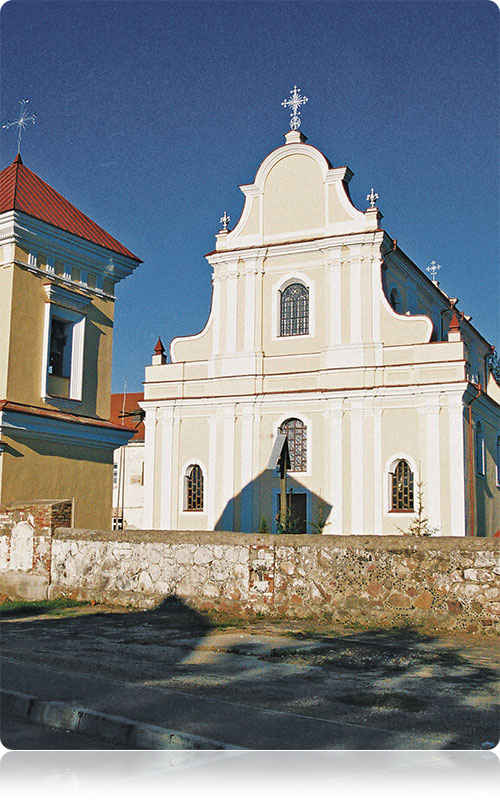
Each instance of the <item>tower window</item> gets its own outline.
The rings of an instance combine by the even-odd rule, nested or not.
[[[53,317],[51,321],[50,334],[49,374],[61,377],[69,377],[71,369],[71,345],[72,323]]]
[[[409,466],[405,460],[400,460],[396,465],[394,471],[391,475],[391,507],[392,511],[414,511],[414,478]]]
[[[184,507],[185,511],[202,511],[204,500],[204,486],[203,475],[201,467],[195,464],[190,466],[187,471],[185,477],[185,503]]]
[[[291,336],[304,335],[309,333],[309,292],[306,287],[298,283],[294,283],[285,288],[281,293],[280,304],[280,336]]]
[[[283,423],[280,428],[281,432],[287,435],[288,446],[290,459],[290,472],[307,472],[307,427],[301,420],[294,418],[290,418]]]

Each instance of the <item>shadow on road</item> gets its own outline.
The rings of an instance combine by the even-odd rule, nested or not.
[[[12,680],[23,690],[19,664],[40,665],[32,685],[40,691],[42,669],[51,668],[73,674],[73,693],[84,687],[75,677],[85,675],[88,690],[95,686],[95,707],[112,711],[126,707],[126,716],[158,724],[159,706],[164,702],[173,727],[252,748],[416,748],[418,741],[439,743],[434,748],[488,748],[498,742],[500,730],[498,708],[499,657],[497,643],[490,638],[426,634],[410,627],[315,634],[308,620],[301,630],[297,622],[263,622],[221,629],[181,599],[174,596],[165,598],[156,608],[145,611],[84,614],[76,617],[2,622],[2,656],[18,665]],[[51,698],[67,698],[69,690],[54,680],[53,686],[44,685]],[[366,726],[372,731],[370,746]]]

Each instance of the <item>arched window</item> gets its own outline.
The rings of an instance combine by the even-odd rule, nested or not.
[[[201,467],[196,464],[188,466],[185,476],[185,496],[184,511],[202,511],[204,502],[203,491],[203,475]]]
[[[391,306],[396,313],[402,313],[402,307],[401,298],[399,292],[396,288],[393,288],[390,293],[389,301]]]
[[[475,448],[476,470],[479,475],[485,475],[485,464],[484,441],[483,427],[481,420],[476,420],[475,437]]]
[[[304,335],[309,333],[309,290],[303,285],[298,283],[294,283],[285,288],[281,293],[280,304],[280,336],[289,336]]]
[[[394,470],[391,475],[391,507],[392,511],[414,511],[414,477],[406,460],[401,460],[397,462]]]
[[[287,435],[290,460],[290,472],[307,472],[307,427],[301,420],[294,418],[290,418],[283,423],[280,428],[281,432]]]

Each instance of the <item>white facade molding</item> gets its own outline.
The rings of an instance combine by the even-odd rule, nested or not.
[[[162,528],[166,530],[172,529],[174,525],[172,518],[172,490],[175,479],[175,475],[173,467],[174,459],[173,435],[175,406],[171,405],[161,410],[161,427],[162,431],[161,452],[161,483],[160,506],[160,523]]]
[[[240,501],[240,508],[241,530],[244,532],[252,532],[253,507],[253,503],[252,483],[254,479],[254,466],[253,451],[254,413],[252,405],[246,404],[241,409],[239,421],[241,426],[240,447],[240,482],[241,486]]]
[[[364,497],[364,410],[361,401],[356,402],[352,401],[348,414],[350,425],[350,456],[351,468],[350,477],[351,499],[351,529],[350,534],[364,534],[365,507]]]
[[[53,282],[43,284],[43,287],[49,302],[69,309],[77,312],[82,311],[88,307],[91,301],[91,297],[82,294],[61,286]]]
[[[143,529],[152,529],[154,524],[154,508],[155,486],[157,478],[155,459],[156,443],[157,410],[154,405],[140,402],[139,406],[145,410],[144,427],[145,425],[145,440],[144,444],[145,450],[144,475],[144,501],[143,524]]]
[[[45,253],[56,258],[64,263],[69,262],[79,268],[86,265],[96,271],[102,273],[103,277],[114,283],[132,274],[140,262],[136,260],[111,250],[19,211],[11,211],[3,213],[0,225],[0,240],[13,241],[27,251],[34,250],[38,253]]]
[[[431,400],[425,411],[426,468],[426,483],[422,488],[424,506],[431,526],[436,527],[440,533],[442,526],[441,519],[441,477],[440,473],[441,467],[440,442],[440,405],[437,397]],[[415,486],[416,504],[418,504],[418,487]]]

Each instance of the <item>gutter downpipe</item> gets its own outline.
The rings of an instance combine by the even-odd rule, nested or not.
[[[470,491],[470,536],[475,537],[475,531],[474,514],[475,510],[474,505],[474,483],[475,479],[474,460],[472,425],[472,419],[471,408],[473,401],[477,399],[482,393],[481,385],[472,384],[478,391],[476,395],[469,401],[468,408],[469,440],[469,449]]]

